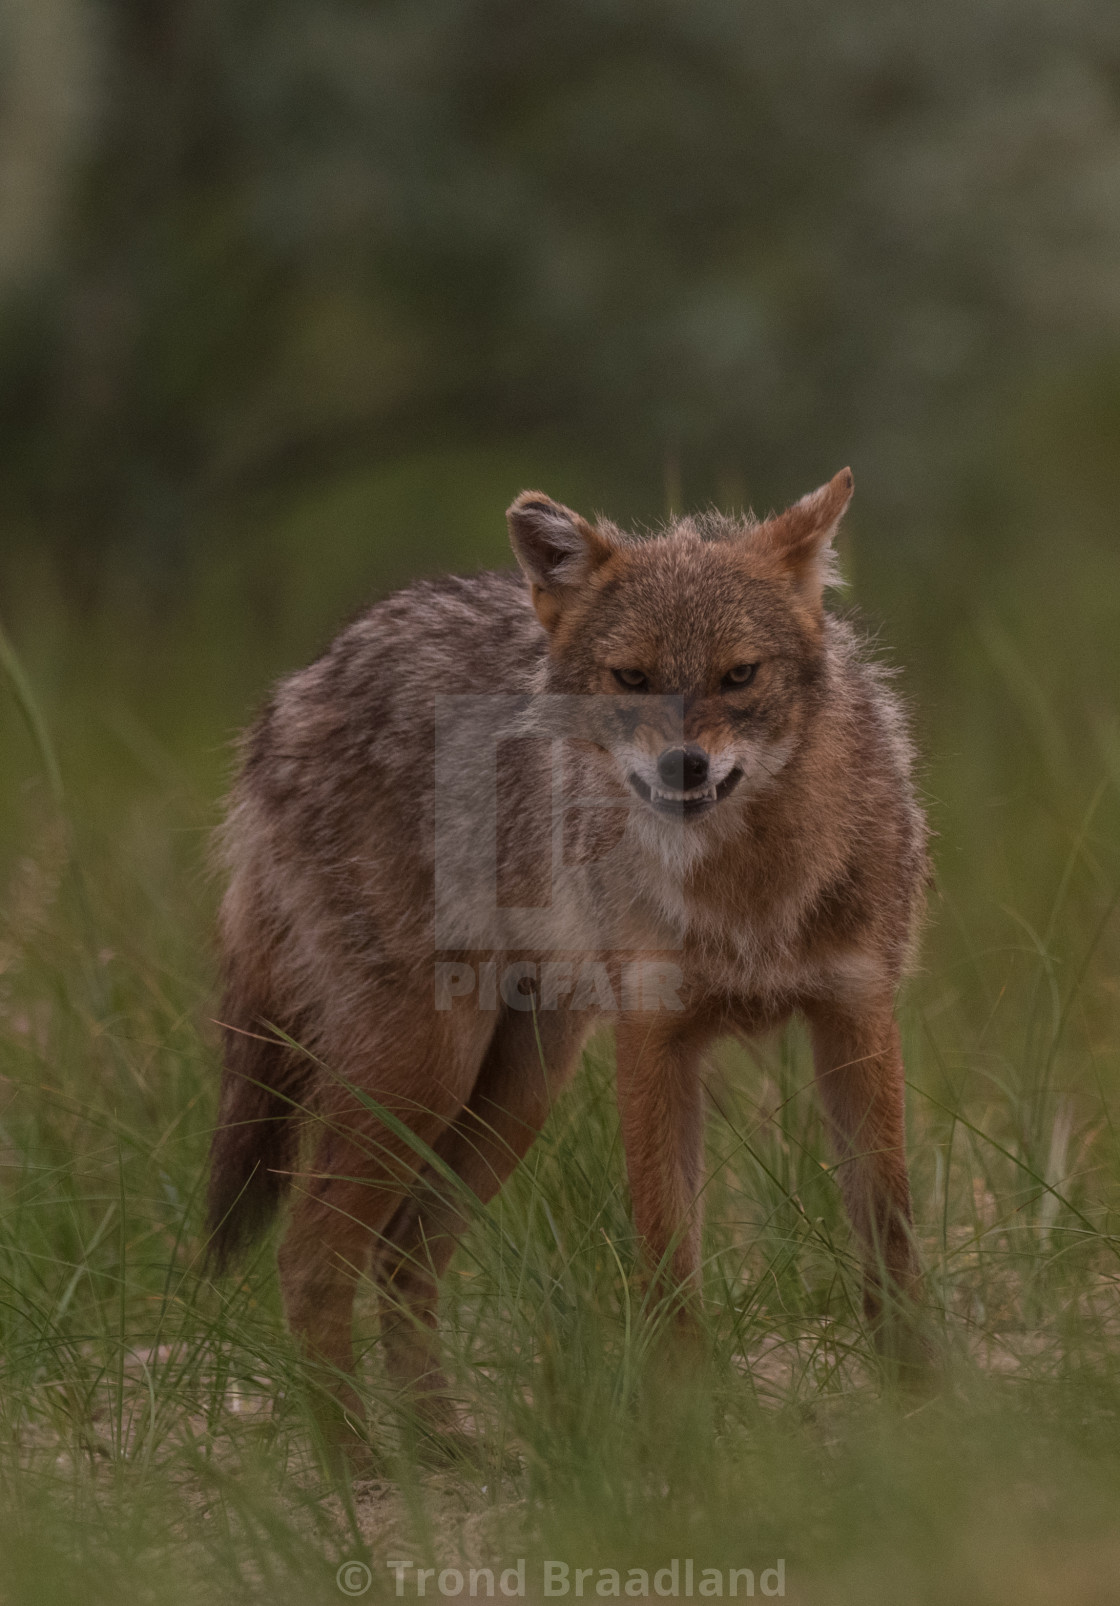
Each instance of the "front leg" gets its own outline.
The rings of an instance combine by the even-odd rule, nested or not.
[[[701,1052],[713,1033],[695,1020],[667,1014],[638,1014],[623,1016],[616,1029],[617,1088],[634,1220],[659,1286],[666,1289],[676,1283],[698,1293],[702,1218],[701,1200],[704,1121]]]
[[[809,1000],[802,1005],[811,1029],[817,1085],[838,1159],[838,1175],[847,1210],[860,1243],[864,1267],[864,1306],[881,1352],[911,1367],[922,1364],[926,1351],[916,1323],[920,1273],[913,1237],[913,1224],[905,1148],[904,1070],[892,999],[888,996],[860,1002]]]

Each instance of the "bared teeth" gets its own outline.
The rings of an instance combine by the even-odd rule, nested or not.
[[[687,792],[675,791],[666,791],[656,787],[651,787],[651,796],[656,799],[677,803],[691,802],[705,800],[716,802],[716,787],[713,785],[703,789],[696,789]]]

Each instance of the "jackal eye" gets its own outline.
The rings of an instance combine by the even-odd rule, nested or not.
[[[648,686],[648,676],[643,672],[636,669],[615,669],[611,671],[619,685],[628,690],[645,690]]]
[[[740,688],[749,685],[753,680],[759,667],[758,662],[737,665],[731,668],[724,678],[724,686]]]

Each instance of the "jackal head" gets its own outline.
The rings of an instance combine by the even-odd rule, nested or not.
[[[611,733],[598,743],[642,803],[657,814],[682,822],[712,815],[731,798],[743,804],[775,784],[824,694],[826,676],[823,591],[833,579],[831,542],[852,494],[852,473],[847,469],[782,513],[762,521],[713,515],[680,519],[660,534],[638,538],[601,521],[595,524],[538,492],[524,491],[507,512],[513,550],[530,583],[533,605],[549,637],[548,691],[567,694],[610,694],[596,727]]]

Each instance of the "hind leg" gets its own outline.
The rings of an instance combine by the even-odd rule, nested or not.
[[[370,1164],[364,1146],[346,1143],[329,1134],[320,1140],[309,1174],[296,1181],[299,1191],[277,1259],[286,1320],[311,1366],[311,1378],[317,1388],[316,1413],[329,1443],[358,1439],[364,1430],[364,1407],[351,1381],[354,1365],[352,1333],[353,1308],[357,1282],[368,1256],[371,1233],[378,1231],[396,1207],[399,1194],[395,1188],[382,1191],[360,1179]]]
[[[567,1012],[510,1012],[503,1017],[485,1058],[469,1102],[435,1146],[436,1154],[459,1179],[458,1187],[429,1164],[423,1168],[409,1197],[399,1206],[386,1231],[384,1247],[378,1257],[378,1276],[383,1296],[382,1328],[386,1369],[403,1394],[435,1430],[454,1434],[458,1427],[447,1384],[440,1367],[436,1334],[439,1282],[476,1207],[494,1197],[537,1137],[555,1098],[572,1073],[591,1023],[586,1016]]]
[[[312,1366],[312,1378],[321,1391],[319,1413],[327,1442],[357,1442],[365,1425],[361,1400],[351,1380],[354,1368],[352,1325],[355,1288],[373,1247],[412,1184],[422,1160],[405,1138],[384,1124],[341,1084],[324,1100],[319,1113],[320,1135],[311,1165],[292,1179],[296,1198],[278,1260],[282,1294],[288,1324]],[[433,1018],[429,1007],[421,1040],[415,1032],[383,1030],[362,1058],[378,1067],[378,1075],[352,1073],[347,1080],[364,1087],[425,1145],[433,1146],[457,1115],[475,1078],[494,1025],[476,1012]]]

